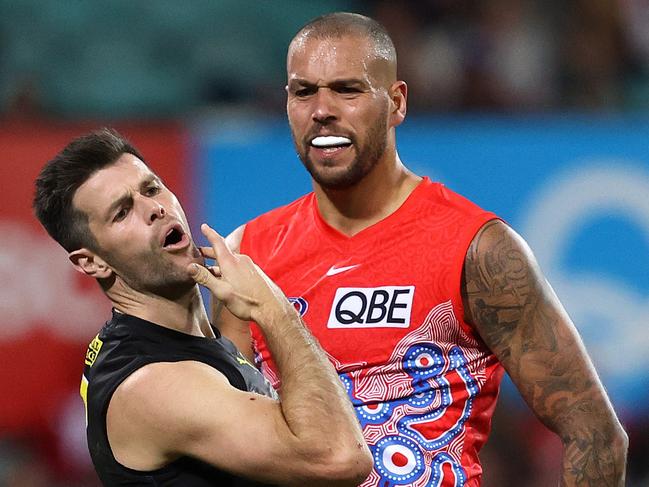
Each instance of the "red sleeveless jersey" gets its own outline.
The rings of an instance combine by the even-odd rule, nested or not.
[[[464,319],[460,285],[466,250],[480,226],[497,217],[425,177],[399,209],[389,216],[350,238],[333,229],[321,218],[313,192],[247,223],[241,244],[240,252],[248,255],[283,289],[330,357],[352,401],[374,459],[374,469],[362,486],[477,486],[482,472],[477,454],[487,437],[503,371],[500,363]],[[252,325],[253,342],[262,371],[278,386],[275,368],[258,326]]]

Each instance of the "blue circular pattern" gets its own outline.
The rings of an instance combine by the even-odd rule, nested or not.
[[[422,381],[440,374],[444,367],[444,357],[441,348],[434,344],[429,343],[417,344],[412,346],[406,351],[403,361],[404,369],[413,379],[413,384],[421,384]]]
[[[372,448],[373,452],[375,467],[382,479],[379,485],[384,486],[400,486],[411,485],[425,472],[425,466],[423,456],[418,445],[413,441],[408,438],[400,436],[389,436],[382,439]],[[400,462],[395,462],[395,455],[398,455]]]
[[[392,414],[393,408],[390,402],[383,403],[375,403],[367,405],[356,405],[355,408],[357,416],[362,427],[364,427],[368,424],[383,424],[390,416]]]
[[[428,390],[424,391],[418,392],[408,397],[408,404],[414,407],[419,408],[426,408],[432,404],[438,394],[433,390]]]

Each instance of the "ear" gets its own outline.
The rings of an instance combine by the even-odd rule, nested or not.
[[[69,253],[69,259],[77,271],[92,277],[100,279],[110,277],[113,273],[112,269],[103,259],[87,248],[82,248]]]
[[[395,127],[401,124],[405,120],[407,109],[407,84],[403,81],[396,81],[389,87],[389,95],[391,102],[391,110],[389,118],[389,127]]]

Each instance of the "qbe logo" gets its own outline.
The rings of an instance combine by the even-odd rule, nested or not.
[[[373,288],[337,288],[327,324],[328,328],[364,328],[385,327],[406,328],[410,326],[410,319],[415,286],[386,286]]]

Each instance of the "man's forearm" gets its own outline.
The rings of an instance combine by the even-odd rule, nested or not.
[[[287,420],[292,428],[320,429],[313,418],[321,418],[323,430],[327,430],[331,426],[332,414],[338,415],[342,408],[356,424],[355,415],[336,372],[317,341],[307,329],[292,306],[288,305],[286,309],[276,309],[257,320],[263,332],[281,377],[282,385],[282,400]],[[308,421],[304,421],[304,416],[300,411],[304,408],[309,408]],[[318,434],[324,434],[321,429]],[[293,430],[295,434],[301,433]]]
[[[602,486],[623,487],[625,483],[626,458],[628,443],[626,435],[622,429],[613,425],[602,425],[604,428],[598,429],[592,423],[580,429],[578,435],[564,442],[563,468],[560,486]]]
[[[464,303],[468,319],[504,366],[523,397],[538,418],[560,437],[565,447],[561,486],[623,486],[624,479],[627,439],[576,329],[562,305],[540,270],[527,244],[502,222],[493,221],[485,225],[471,244],[465,263]]]
[[[189,264],[187,271],[197,283],[209,288],[213,295],[224,303],[230,312],[240,320],[257,322],[264,333],[270,350],[273,354],[284,384],[280,402],[271,404],[262,421],[271,421],[271,429],[280,437],[281,451],[291,456],[286,461],[308,466],[292,471],[289,479],[283,479],[282,484],[301,485],[355,486],[363,481],[372,468],[372,458],[351,405],[335,371],[317,342],[303,325],[297,312],[281,291],[248,256],[232,253],[221,236],[207,225],[202,225],[201,229],[212,246],[212,251],[206,254],[217,259],[218,265],[210,270],[197,264]]]
[[[287,302],[284,309],[273,307],[272,311],[256,319],[265,335],[266,341],[276,364],[282,381],[281,395],[281,406],[287,423],[292,432],[307,448],[304,453],[313,457],[314,464],[321,460],[325,465],[329,456],[337,454],[330,448],[322,448],[322,445],[336,444],[338,451],[365,451],[365,459],[370,467],[370,456],[352,406],[334,368],[316,340],[306,328],[294,308]],[[335,485],[335,477],[343,472],[331,472],[330,485]],[[358,456],[349,459],[353,462],[358,461]],[[359,483],[364,479],[359,478]]]

